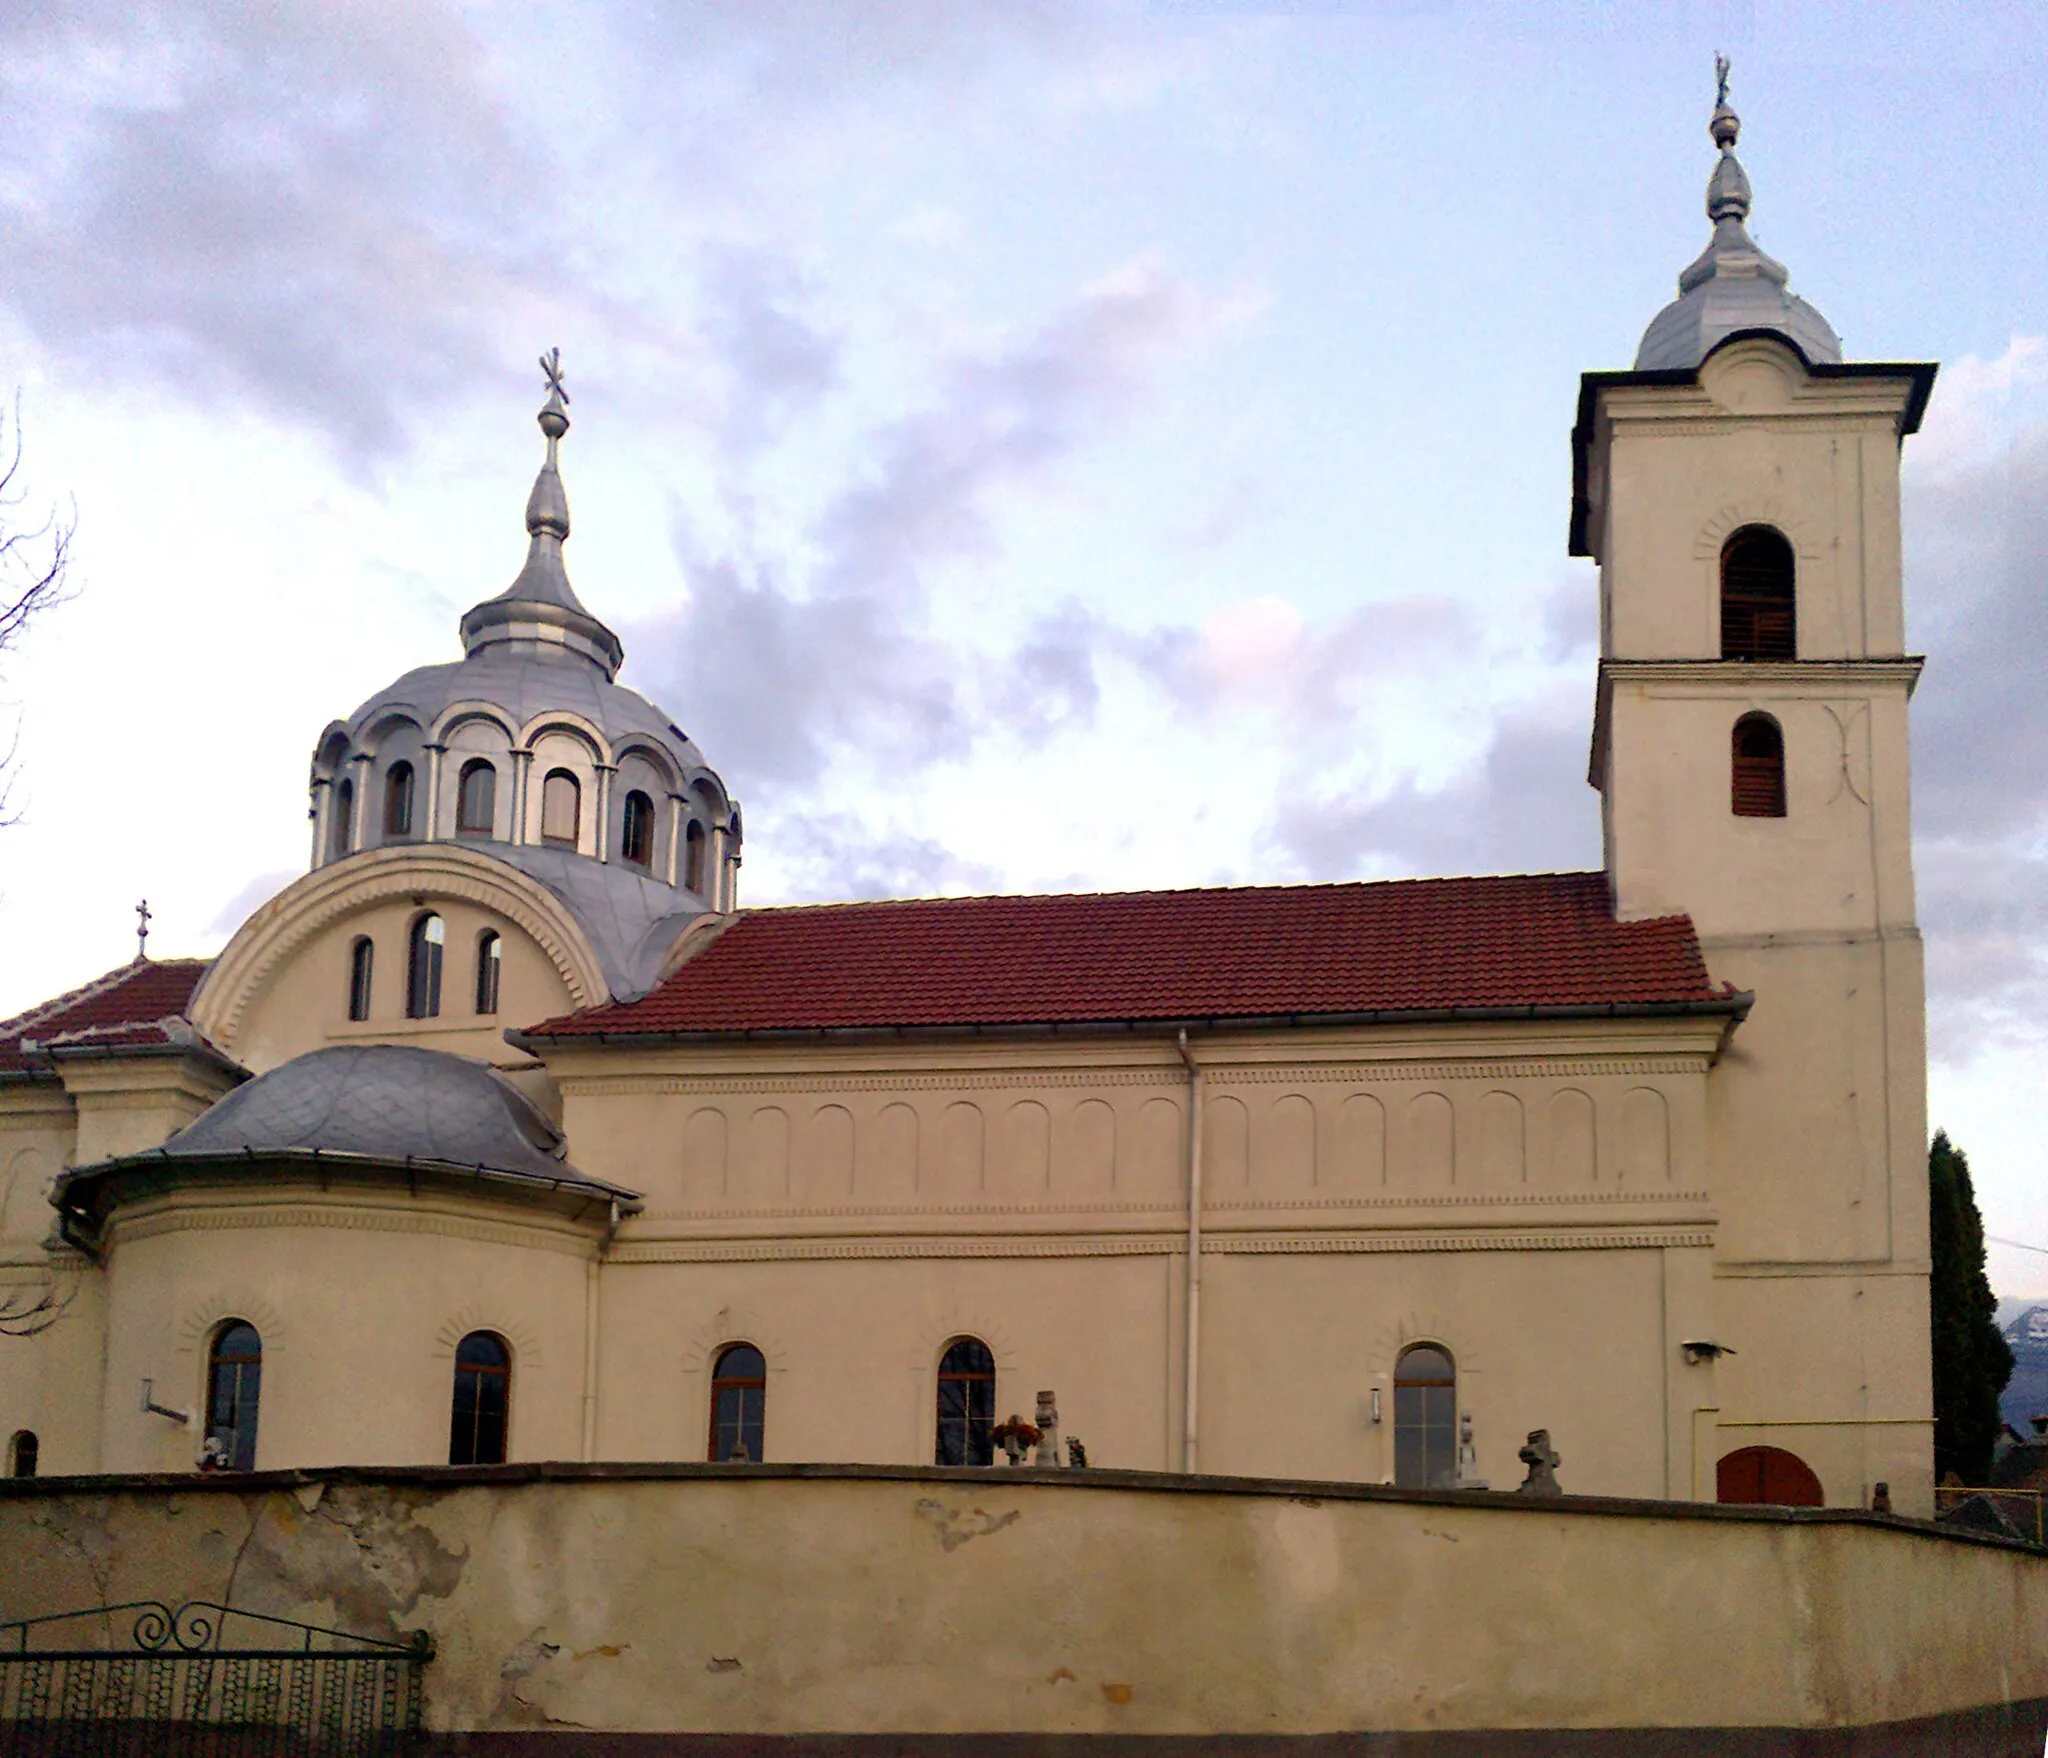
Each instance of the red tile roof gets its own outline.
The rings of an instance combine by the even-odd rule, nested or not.
[[[210,961],[198,959],[139,960],[0,1023],[0,1075],[23,1072],[32,1066],[22,1047],[25,1039],[42,1049],[144,1047],[171,1043],[171,1027],[184,1023],[185,1010]]]
[[[1207,1020],[1377,1013],[1727,1004],[1730,991],[1712,986],[1688,917],[1622,923],[1612,917],[1604,875],[1581,873],[1117,894],[977,897],[780,908],[744,913],[642,1000],[587,1009],[531,1028],[533,1038]]]

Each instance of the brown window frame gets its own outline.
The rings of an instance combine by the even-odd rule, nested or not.
[[[1395,1482],[1399,1487],[1440,1488],[1454,1487],[1457,1468],[1457,1371],[1455,1355],[1442,1343],[1419,1341],[1402,1350],[1393,1375]],[[1444,1365],[1440,1371],[1410,1366],[1425,1357],[1434,1357]],[[1411,1458],[1403,1438],[1412,1433],[1419,1446],[1419,1459]]]
[[[765,1408],[766,1368],[764,1352],[747,1341],[732,1341],[721,1347],[714,1363],[711,1384],[707,1459],[712,1462],[736,1462],[737,1453],[721,1449],[724,1429],[733,1428],[738,1445],[747,1449],[747,1462],[760,1463],[765,1450]],[[734,1372],[729,1365],[741,1354],[750,1355],[759,1366],[759,1372]],[[737,1399],[737,1412],[730,1425],[725,1419],[725,1395],[730,1393]],[[746,1396],[749,1391],[757,1394],[750,1420]]]
[[[458,835],[492,838],[495,828],[496,765],[487,758],[473,758],[463,764],[458,777],[456,827]],[[473,798],[471,785],[481,778],[481,800]],[[480,815],[471,808],[480,804],[483,809]]]
[[[476,946],[475,1012],[479,1015],[496,1015],[500,1009],[502,981],[503,946],[502,936],[495,930],[485,929],[478,934]]]
[[[503,1335],[489,1329],[467,1333],[457,1345],[454,1357],[449,1458],[450,1465],[501,1464],[509,1458],[510,1420],[510,1383],[513,1367],[513,1350]],[[495,1362],[463,1361],[464,1351],[478,1341],[489,1342],[502,1358]],[[486,1409],[486,1388],[491,1385],[499,1387],[498,1408],[494,1415]],[[468,1405],[465,1412],[465,1375],[471,1380]],[[494,1420],[496,1431],[494,1437],[488,1430]],[[495,1450],[488,1442],[495,1439]]]
[[[383,829],[385,837],[411,837],[416,793],[414,766],[408,761],[402,760],[391,765],[386,773],[385,782]]]
[[[580,845],[582,789],[576,774],[566,768],[556,767],[546,772],[542,780],[541,797],[541,834],[543,842],[555,846],[574,848]],[[550,794],[557,782],[566,784],[570,806],[570,829],[566,834],[550,829]]]
[[[1796,556],[1784,533],[1766,524],[1750,524],[1731,534],[1722,547],[1720,561],[1721,658],[1742,661],[1789,661],[1798,658],[1796,607]]]
[[[934,1463],[944,1465],[991,1466],[994,1456],[995,1394],[997,1371],[993,1350],[981,1338],[963,1334],[949,1339],[941,1352],[936,1382]],[[987,1360],[986,1368],[955,1364],[955,1358],[970,1350],[979,1352],[977,1359]],[[948,1387],[959,1388],[959,1410],[955,1412],[948,1409]],[[960,1429],[958,1445],[949,1447],[948,1425]]]
[[[1740,716],[1731,730],[1731,813],[1737,817],[1781,819],[1787,816],[1785,745],[1782,726],[1773,716],[1759,711]],[[1765,735],[1773,750],[1745,751],[1746,734],[1754,744],[1758,735]]]
[[[348,1002],[348,1018],[352,1021],[366,1021],[370,1018],[374,991],[374,942],[367,936],[358,936],[351,945]]]
[[[653,853],[655,810],[651,797],[642,790],[635,789],[627,792],[622,810],[621,831],[621,858],[624,862],[642,867],[651,867]]]

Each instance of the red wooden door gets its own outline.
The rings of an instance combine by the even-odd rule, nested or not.
[[[1798,1456],[1779,1448],[1758,1446],[1739,1449],[1721,1458],[1717,1465],[1717,1498],[1721,1503],[1824,1506],[1823,1489],[1816,1475]]]

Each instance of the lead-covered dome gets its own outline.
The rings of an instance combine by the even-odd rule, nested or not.
[[[742,829],[738,808],[693,741],[657,706],[614,680],[624,652],[617,636],[581,604],[562,561],[571,519],[559,469],[559,443],[570,427],[557,352],[543,359],[549,394],[538,418],[548,448],[526,509],[529,548],[524,567],[506,591],[475,606],[461,619],[464,659],[410,670],[323,733],[311,770],[315,869],[390,845],[459,841],[517,868],[555,892],[587,930],[617,999],[651,987],[667,946],[691,918],[733,908]]]
[[[1679,277],[1679,298],[1658,313],[1643,336],[1634,365],[1638,370],[1697,367],[1728,336],[1747,331],[1771,331],[1794,343],[1809,364],[1841,362],[1841,340],[1815,307],[1788,291],[1788,269],[1759,249],[1745,228],[1752,204],[1751,186],[1734,150],[1739,134],[1740,120],[1727,102],[1726,61],[1717,64],[1722,83],[1709,131],[1721,155],[1707,189],[1706,209],[1715,231],[1706,249]]]

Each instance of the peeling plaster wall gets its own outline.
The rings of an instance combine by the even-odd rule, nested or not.
[[[1586,1501],[1566,1503],[1143,1475],[693,1467],[502,1467],[493,1472],[284,1474],[242,1480],[51,1480],[0,1489],[0,1620],[130,1600],[203,1598],[378,1636],[429,1629],[439,1652],[425,1674],[428,1723],[439,1730],[827,1733],[1308,1734],[1346,1730],[1844,1727],[2048,1699],[2048,1556],[1865,1516]]]

